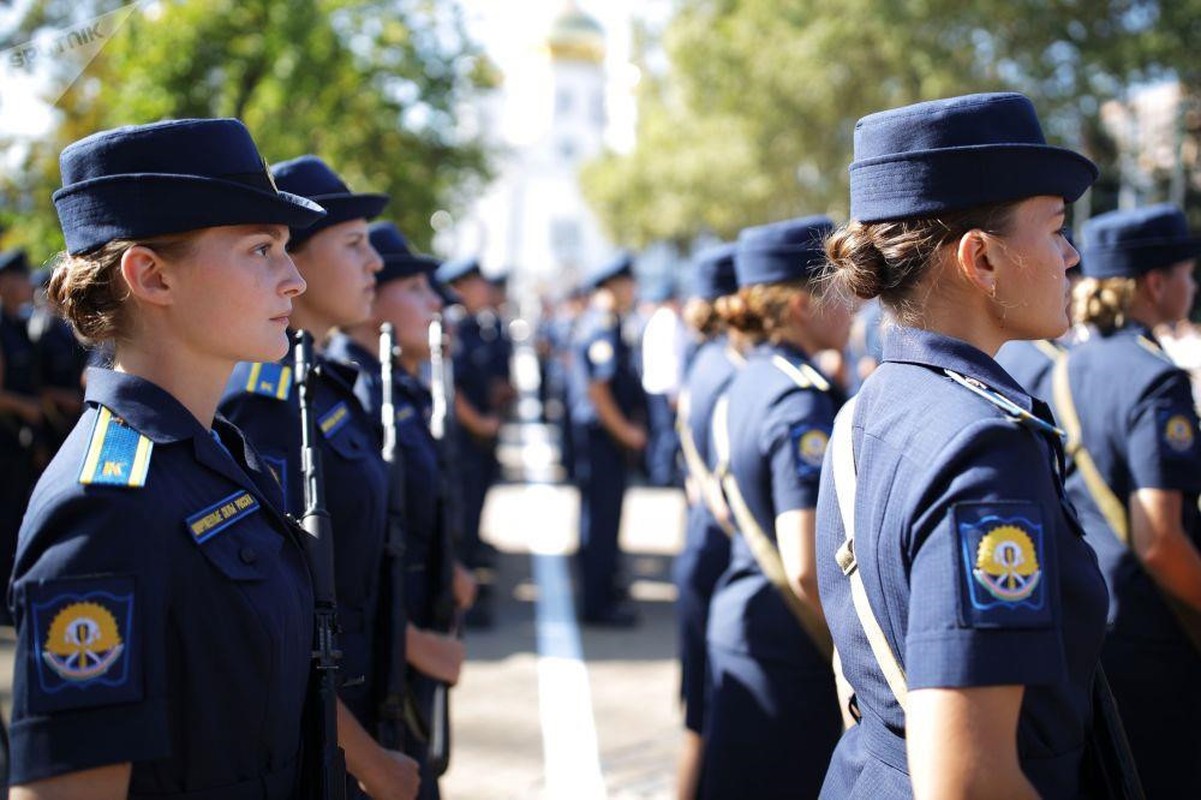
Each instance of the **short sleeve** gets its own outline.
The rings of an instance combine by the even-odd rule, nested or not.
[[[1132,487],[1177,490],[1188,493],[1201,492],[1201,445],[1197,442],[1198,422],[1188,379],[1185,373],[1177,371],[1170,374],[1141,400],[1129,416],[1128,456]]]
[[[1067,677],[1055,600],[1057,593],[1056,531],[1062,522],[1046,448],[1032,434],[1000,420],[989,420],[968,428],[951,444],[949,456],[930,466],[929,480],[918,481],[931,495],[916,501],[921,511],[912,526],[909,613],[904,653],[910,689],[1053,684]]]
[[[833,424],[833,408],[827,397],[821,392],[798,390],[787,393],[769,409],[765,427],[765,440],[762,445],[771,466],[772,500],[777,514],[793,510],[816,508],[822,465]]]
[[[144,498],[125,490],[99,489],[47,506],[28,517],[21,535],[22,545],[11,593],[18,635],[14,665],[10,779],[15,785],[109,764],[154,760],[168,755],[170,742],[165,681],[166,660],[165,623],[167,600],[166,558],[152,535],[161,526],[146,517]]]
[[[618,366],[617,360],[619,329],[615,326],[598,328],[592,336],[585,341],[584,360],[589,381],[612,381],[616,374]]]

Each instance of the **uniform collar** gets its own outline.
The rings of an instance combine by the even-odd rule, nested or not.
[[[378,359],[365,348],[351,337],[343,333],[338,333],[331,337],[325,350],[327,356],[332,360],[356,364],[360,367],[365,368],[378,363]]]
[[[1129,320],[1121,327],[1114,331],[1112,335],[1119,336],[1137,337],[1142,336],[1157,344],[1160,344],[1151,329],[1141,322],[1133,320]]]
[[[91,367],[87,369],[86,402],[104,405],[135,429],[158,445],[209,434],[202,424],[170,393],[148,380],[134,375],[105,368]]]
[[[932,368],[939,372],[950,371],[979,382],[997,391],[1028,412],[1035,408],[1032,399],[1008,373],[990,356],[962,340],[927,330],[897,325],[884,330],[883,361],[916,364]]]
[[[791,362],[796,363],[801,362],[810,363],[810,358],[802,349],[790,343],[765,341],[759,343],[752,348],[750,356],[754,358],[770,358],[774,356],[781,356]]]

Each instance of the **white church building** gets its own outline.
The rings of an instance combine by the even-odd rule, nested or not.
[[[517,74],[504,74],[501,85],[471,110],[475,123],[498,153],[495,179],[439,239],[453,257],[478,256],[487,274],[509,273],[516,292],[558,290],[574,284],[592,268],[615,253],[581,194],[578,177],[580,167],[603,151],[608,123],[605,68],[606,42],[603,27],[572,0],[553,20],[538,58],[531,59]]]

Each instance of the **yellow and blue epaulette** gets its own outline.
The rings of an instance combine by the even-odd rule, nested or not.
[[[275,362],[256,362],[248,365],[247,376],[242,388],[245,392],[262,396],[270,397],[280,400],[288,400],[292,383],[292,367]]]
[[[944,373],[956,383],[972,392],[1004,412],[1012,421],[1029,428],[1052,434],[1061,438],[1067,438],[1064,431],[1022,408],[999,393],[974,378],[964,376],[949,369],[943,369]]]
[[[803,389],[816,389],[823,392],[830,391],[830,386],[827,380],[815,368],[804,362],[796,365],[780,355],[774,355],[771,359],[771,364],[784,374],[798,386]]]
[[[87,485],[93,484],[141,488],[146,482],[154,442],[130,426],[105,406],[100,406],[79,476],[79,483]]]

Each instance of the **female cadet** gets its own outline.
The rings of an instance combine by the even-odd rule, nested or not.
[[[1190,235],[1183,213],[1171,204],[1093,217],[1085,226],[1084,281],[1077,289],[1077,314],[1095,333],[1058,364],[1051,382],[1056,415],[1068,434],[1068,448],[1077,468],[1069,472],[1068,491],[1100,562],[1110,591],[1110,629],[1102,655],[1147,795],[1151,797],[1201,797],[1201,733],[1196,722],[1201,713],[1201,627],[1201,563],[1197,501],[1201,486],[1201,449],[1197,442],[1197,419],[1188,375],[1166,357],[1151,330],[1157,325],[1174,323],[1186,317],[1195,291],[1193,271],[1201,240]]]
[[[809,361],[818,351],[845,347],[852,318],[845,304],[819,304],[811,282],[825,264],[822,241],[833,226],[828,217],[816,216],[748,229],[739,236],[735,262],[739,290],[729,323],[754,343],[744,366],[714,409],[710,447],[739,535],[732,541],[729,565],[714,591],[708,625],[708,652],[711,687],[706,714],[702,796],[716,798],[740,796],[751,779],[756,797],[815,797],[841,729],[829,649],[829,637],[818,601],[813,537],[820,468],[836,407],[829,382]]]
[[[376,604],[386,520],[387,469],[375,444],[374,426],[353,392],[358,373],[354,366],[317,355],[313,392],[314,412],[321,448],[326,502],[333,530],[341,679],[338,727],[350,774],[373,796],[412,796],[416,782],[416,765],[399,754],[382,750],[366,732],[375,730],[371,660]],[[287,249],[309,288],[295,304],[291,326],[308,331],[321,343],[335,326],[360,322],[370,316],[375,276],[382,263],[368,240],[367,220],[377,215],[389,199],[385,195],[352,193],[336,173],[315,156],[304,156],[272,166],[274,180],[281,189],[323,204],[328,214],[308,229],[292,231]],[[300,457],[301,436],[298,395],[291,383],[291,352],[284,360],[239,364],[229,382],[220,410],[245,432],[280,479],[288,512],[297,517],[304,512],[304,486]]]
[[[359,364],[369,380],[359,384],[358,394],[374,420],[380,418],[382,402],[378,323],[392,323],[400,355],[394,375],[397,456],[404,461],[403,524],[405,535],[405,598],[408,620],[406,643],[409,688],[428,722],[435,679],[453,686],[458,680],[466,652],[462,640],[434,628],[435,604],[450,591],[460,611],[472,605],[474,586],[466,569],[453,560],[451,545],[440,522],[441,482],[437,446],[430,432],[431,395],[418,376],[430,356],[428,329],[443,304],[429,283],[438,260],[412,252],[400,231],[392,223],[382,222],[370,226],[371,242],[384,260],[384,269],[379,273],[372,321],[350,327],[332,339],[329,350]],[[426,743],[410,732],[405,749],[422,764],[421,798],[438,798],[437,776],[429,768]],[[447,565],[453,570],[453,582],[447,587]]]
[[[1082,797],[1082,757],[1090,715],[1090,686],[1104,631],[1105,584],[1063,492],[1061,442],[1045,404],[1027,395],[991,357],[1007,339],[1059,337],[1068,327],[1066,272],[1079,258],[1063,234],[1065,208],[1097,178],[1095,165],[1074,152],[1046,145],[1031,102],[1019,94],[999,92],[934,101],[869,115],[856,124],[851,172],[851,222],[826,242],[835,282],[861,298],[879,297],[895,324],[886,333],[882,363],[836,423],[818,511],[819,583],[835,644],[863,719],[839,742],[822,790],[825,797]]]
[[[705,638],[711,598],[715,584],[729,562],[728,514],[720,497],[720,489],[709,469],[709,433],[713,407],[744,360],[727,334],[718,306],[738,290],[734,269],[734,244],[722,244],[701,252],[697,260],[693,295],[684,308],[685,319],[702,339],[691,365],[678,405],[678,423],[681,445],[688,472],[687,489],[688,511],[684,544],[674,563],[674,578],[678,593],[677,608],[680,641],[681,691],[685,716],[685,737],[679,765],[678,796],[683,800],[697,797],[701,765],[707,665]],[[716,506],[722,523],[710,507]]]
[[[215,414],[221,392],[237,359],[276,359],[285,352],[288,315],[304,284],[284,250],[288,227],[300,228],[322,217],[320,205],[275,189],[249,132],[235,119],[173,121],[101,132],[72,144],[60,155],[63,187],[53,195],[68,250],[55,269],[48,293],[82,337],[94,344],[116,344],[113,368],[89,370],[85,412],[36,486],[23,524],[10,596],[17,627],[10,770],[11,798],[84,797],[292,798],[298,788],[301,716],[311,660],[313,597],[298,530],[285,519],[278,485],[237,429]]]

